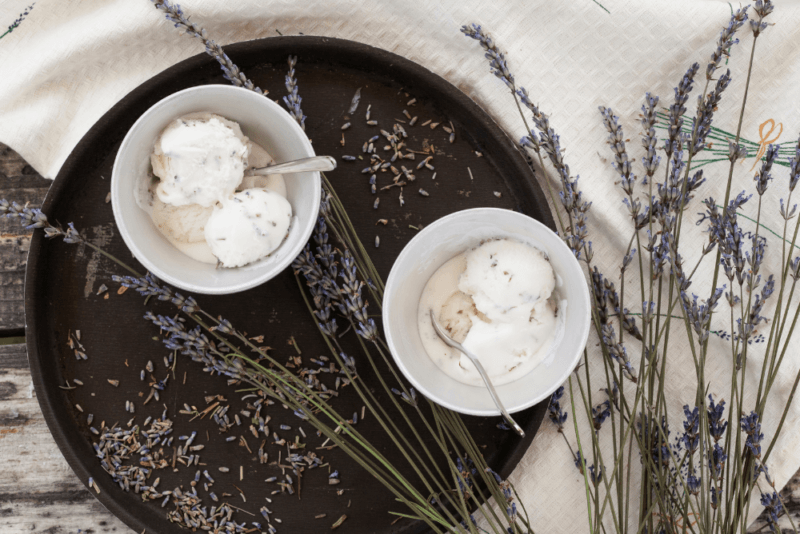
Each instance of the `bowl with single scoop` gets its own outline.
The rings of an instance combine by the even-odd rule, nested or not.
[[[479,416],[493,416],[501,413],[483,379],[467,356],[443,341],[432,324],[430,313],[434,314],[444,333],[478,357],[507,412],[513,413],[530,407],[546,399],[566,380],[577,364],[588,339],[590,320],[589,291],[581,266],[570,250],[554,232],[536,220],[518,212],[493,208],[475,208],[450,214],[425,227],[404,248],[393,265],[385,287],[382,317],[387,344],[399,369],[417,390],[438,404],[461,413]]]
[[[239,292],[267,282],[289,266],[309,239],[317,219],[321,192],[320,172],[305,171],[261,176],[252,169],[316,156],[309,139],[288,112],[268,98],[247,89],[224,85],[203,85],[179,91],[156,103],[135,122],[122,142],[112,169],[111,200],[115,221],[126,244],[140,264],[163,281],[196,294],[227,294]]]

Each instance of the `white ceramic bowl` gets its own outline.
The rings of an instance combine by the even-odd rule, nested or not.
[[[246,266],[230,269],[217,269],[214,265],[202,263],[183,254],[167,241],[156,228],[148,214],[138,207],[134,198],[134,186],[138,178],[148,172],[155,140],[167,125],[176,118],[194,112],[211,112],[238,123],[245,135],[265,149],[278,162],[314,156],[314,151],[307,136],[286,111],[270,99],[248,90],[226,85],[205,85],[182,90],[156,103],[137,120],[122,142],[113,167],[111,183],[111,201],[116,222],[124,241],[138,261],[161,280],[190,292],[206,294],[227,294],[243,291],[270,280],[286,268],[301,251],[312,233],[318,214],[321,191],[321,180],[318,172],[299,173],[285,176],[287,196],[293,210],[293,220],[288,237],[271,255]]]
[[[477,208],[454,213],[438,220],[423,229],[405,247],[393,265],[385,287],[382,319],[387,342],[396,363],[412,385],[428,398],[445,407],[464,414],[487,416],[500,414],[486,388],[466,385],[448,376],[434,364],[423,347],[418,328],[418,305],[424,288],[431,275],[448,260],[490,238],[511,238],[531,245],[546,253],[557,276],[557,297],[566,301],[566,314],[563,318],[563,335],[558,335],[550,354],[528,374],[519,379],[496,388],[501,400],[509,412],[517,412],[547,399],[567,378],[577,364],[587,341],[590,323],[590,305],[588,288],[582,269],[572,253],[556,234],[538,221],[514,211],[492,208]]]

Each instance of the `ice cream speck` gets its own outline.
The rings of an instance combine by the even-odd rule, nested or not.
[[[496,239],[488,241],[451,259],[435,272],[424,288],[418,311],[418,323],[423,346],[436,365],[448,375],[465,384],[482,386],[483,382],[470,360],[458,351],[447,346],[438,337],[430,324],[429,309],[433,311],[449,335],[477,355],[495,385],[500,385],[518,379],[533,370],[548,354],[558,330],[557,308],[553,295],[556,279],[550,263],[541,251],[529,245],[510,239]]]

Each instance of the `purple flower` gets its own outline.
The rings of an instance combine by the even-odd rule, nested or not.
[[[686,419],[683,424],[684,430],[684,434],[680,437],[680,441],[685,445],[687,451],[691,454],[697,450],[699,443],[699,408],[695,407],[692,411],[687,404],[683,408]]]
[[[732,38],[735,34],[748,18],[746,13],[749,6],[745,6],[732,14],[728,26],[721,31],[716,48],[706,69],[706,76],[708,80],[711,80],[723,57],[728,57],[730,49],[733,45],[739,43],[738,39]]]
[[[36,2],[24,9],[24,10],[12,24],[8,28],[6,33],[10,33],[15,29],[22,23],[33,8]]]
[[[758,14],[758,20],[754,19],[750,20],[750,25],[754,35],[757,38],[763,30],[765,30],[768,24],[762,20],[773,11],[774,7],[770,0],[756,0],[753,10]]]
[[[206,53],[216,59],[223,71],[223,76],[235,86],[243,87],[264,95],[268,93],[255,86],[239,69],[216,42],[208,38],[206,30],[189,20],[188,16],[185,16],[180,6],[167,0],[151,0],[156,8],[163,12],[168,20],[173,23],[175,27],[184,29],[187,34],[201,40],[206,48]]]
[[[461,31],[465,35],[478,41],[486,52],[485,56],[490,62],[490,69],[491,73],[500,79],[513,91],[514,89],[514,78],[508,68],[504,54],[498,48],[489,35],[482,29],[480,25],[473,23],[474,24],[462,26]]]
[[[686,72],[678,86],[674,88],[675,100],[673,104],[669,107],[668,122],[668,135],[664,147],[668,157],[671,157],[674,152],[682,150],[683,146],[683,139],[681,134],[683,123],[683,116],[686,111],[685,104],[692,89],[695,76],[700,67],[698,63],[694,63]]]
[[[606,400],[591,410],[592,413],[593,425],[596,431],[599,431],[601,428],[603,423],[611,414],[610,402]]]
[[[698,107],[698,115],[693,121],[693,144],[690,149],[692,155],[696,154],[705,148],[705,141],[706,137],[710,131],[714,113],[721,99],[722,94],[729,84],[731,79],[729,69],[727,72],[718,78],[717,82],[713,90],[704,99],[700,100],[700,104]]]
[[[771,492],[773,493],[761,494],[760,502],[764,506],[767,513],[767,521],[771,531],[780,534],[781,530],[778,524],[778,518],[785,513],[783,504],[777,492]]]
[[[553,423],[558,427],[559,432],[563,431],[564,426],[563,426],[568,417],[567,412],[562,409],[560,402],[564,392],[564,387],[560,386],[552,395],[548,407],[548,416]]]
[[[716,443],[721,439],[727,428],[728,423],[723,418],[725,404],[725,400],[721,401],[716,405],[713,398],[709,393],[709,405],[707,409],[707,418],[709,426],[709,432]]]
[[[633,188],[636,178],[631,172],[631,165],[626,150],[623,131],[617,116],[613,115],[613,110],[600,106],[599,109],[603,118],[603,122],[609,133],[608,140],[615,157],[615,162],[613,166],[620,176],[620,181],[623,190],[629,196],[633,196]]]
[[[771,173],[771,169],[777,156],[780,145],[776,145],[770,144],[758,173],[753,177],[756,182],[756,189],[760,197],[767,190],[768,182],[772,179]]]
[[[285,86],[290,95],[283,97],[283,100],[293,118],[296,120],[303,130],[305,130],[305,121],[306,117],[303,113],[301,107],[302,98],[298,95],[297,81],[295,77],[295,67],[297,60],[297,56],[288,56],[289,71],[285,79]]]
[[[761,432],[761,425],[759,421],[759,415],[755,412],[751,412],[751,414],[741,417],[741,428],[747,436],[745,445],[750,451],[754,457],[760,459],[761,455],[761,442],[765,436]]]

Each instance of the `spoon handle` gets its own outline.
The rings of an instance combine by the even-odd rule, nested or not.
[[[304,172],[312,172],[316,171],[323,172],[334,170],[337,165],[336,161],[333,157],[327,156],[315,156],[313,157],[305,158],[283,163],[260,168],[252,169],[245,173],[246,176],[264,176],[274,174],[286,174]]]
[[[518,425],[507,411],[501,401],[489,377],[481,363],[476,356],[460,344],[459,345],[458,350],[464,353],[472,362],[481,376],[487,387],[494,402],[506,420],[521,437],[525,437],[525,433],[522,428]]]
[[[438,322],[432,309],[429,312],[432,325],[436,333],[444,343],[462,352],[475,366],[482,378],[496,406],[501,412],[506,420],[514,429],[519,436],[524,437],[525,433],[509,414],[500,400],[498,395],[488,375],[482,365],[477,356],[449,336],[444,330]]]

